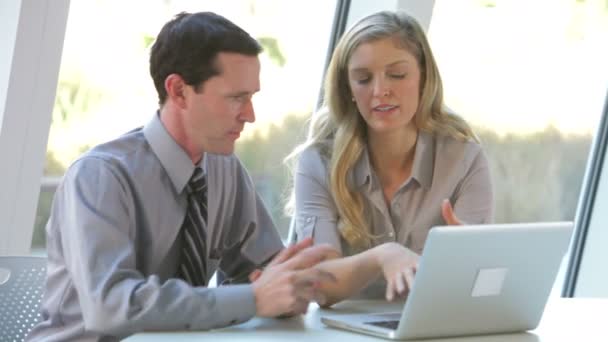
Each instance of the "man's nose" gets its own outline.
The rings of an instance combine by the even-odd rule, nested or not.
[[[252,123],[255,121],[255,113],[252,101],[250,99],[243,107],[239,116],[239,118],[243,121],[247,122]]]

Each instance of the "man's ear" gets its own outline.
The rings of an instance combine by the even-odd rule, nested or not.
[[[174,104],[180,108],[185,109],[186,105],[185,95],[186,87],[187,86],[185,82],[181,76],[177,74],[171,74],[166,77],[164,84],[167,95],[167,99],[174,103]]]

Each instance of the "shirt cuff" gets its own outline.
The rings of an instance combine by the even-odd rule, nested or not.
[[[216,302],[215,304],[217,316],[218,327],[232,325],[242,323],[247,321],[254,317],[256,313],[256,304],[252,284],[245,284],[243,285],[235,285],[221,286],[214,289]]]

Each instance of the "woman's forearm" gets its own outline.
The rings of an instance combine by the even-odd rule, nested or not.
[[[379,277],[381,273],[381,266],[378,261],[378,254],[383,245],[380,245],[355,255],[346,257],[333,259],[320,263],[316,267],[332,274],[336,278],[335,282],[322,282],[319,289],[323,294],[325,298],[324,302],[318,302],[322,306],[329,306],[344,299],[348,298],[357,293]]]

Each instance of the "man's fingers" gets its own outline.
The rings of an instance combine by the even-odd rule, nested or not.
[[[448,199],[444,199],[442,205],[442,215],[445,221],[448,225],[462,225],[462,223],[456,216],[454,212],[451,204]]]
[[[256,269],[250,273],[249,277],[249,281],[253,283],[254,282],[262,275],[262,270],[258,269]]]
[[[310,299],[298,298],[294,307],[293,312],[296,314],[304,314],[307,312],[308,306],[310,302]]]
[[[271,267],[281,263],[288,258],[293,253],[292,251],[294,248],[294,246],[289,246],[285,248],[284,248],[278,253],[274,257],[268,264],[267,267]]]
[[[311,268],[299,271],[296,274],[295,286],[298,287],[307,286],[314,286],[321,282],[336,282],[337,280],[335,276],[331,273],[326,271],[314,268]]]
[[[315,301],[321,305],[322,305],[326,302],[326,298],[323,293],[319,289],[319,284],[323,282],[333,282],[337,281],[334,275],[329,272],[312,268],[295,272],[293,280],[293,293],[298,301],[304,301],[308,302]]]
[[[339,256],[339,252],[330,246],[326,244],[320,244],[302,250],[284,263],[285,269],[290,270],[298,270],[308,268],[314,266],[320,262],[325,260],[331,258]]]
[[[298,301],[304,301],[309,302],[313,300],[317,297],[317,293],[319,292],[315,287],[313,282],[302,282],[294,287],[294,295]]]
[[[325,305],[327,302],[327,297],[320,291],[314,291],[314,298],[313,296],[314,301],[318,303],[321,306]]]
[[[289,246],[285,248],[278,253],[268,265],[268,266],[272,266],[280,264],[288,260],[298,253],[302,250],[313,245],[313,241],[312,237],[308,237],[295,244]]]

